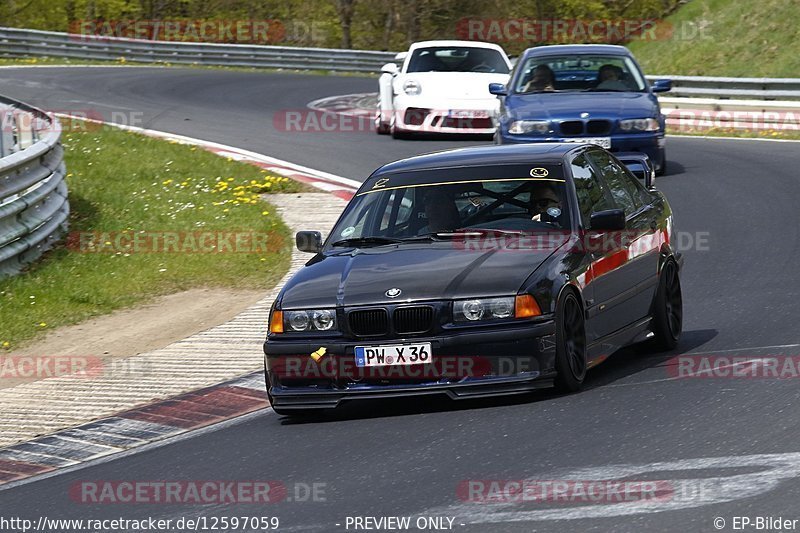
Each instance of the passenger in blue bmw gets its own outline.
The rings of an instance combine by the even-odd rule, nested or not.
[[[650,86],[630,51],[623,46],[605,45],[555,45],[531,48],[524,52],[513,71],[508,85],[490,84],[489,91],[500,98],[501,103],[495,136],[495,144],[550,142],[594,143],[613,152],[640,152],[651,158],[658,176],[666,172],[665,120],[655,93],[671,91],[671,80],[657,80]],[[553,80],[547,84],[544,79],[549,74]]]

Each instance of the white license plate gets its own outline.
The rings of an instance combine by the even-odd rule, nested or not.
[[[452,118],[469,119],[484,119],[489,118],[489,112],[484,110],[449,110],[448,117]]]
[[[563,139],[563,142],[574,143],[585,143],[598,145],[606,149],[611,149],[611,137],[593,137],[591,138],[569,138]]]
[[[421,343],[419,344],[391,345],[381,346],[357,346],[355,350],[356,367],[361,367],[407,365],[432,363],[431,343]]]

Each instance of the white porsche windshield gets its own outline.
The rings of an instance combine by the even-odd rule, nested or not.
[[[495,73],[506,74],[510,72],[508,66],[502,55],[496,50],[488,48],[470,47],[431,47],[415,49],[410,58],[406,72],[410,73],[423,72],[464,72]]]

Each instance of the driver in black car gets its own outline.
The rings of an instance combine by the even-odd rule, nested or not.
[[[531,192],[531,206],[532,220],[540,222],[545,222],[554,223],[561,214],[561,202],[556,191],[552,185],[548,184],[539,184]]]
[[[427,223],[427,227],[420,230],[419,234],[445,232],[449,232],[458,229],[461,223],[461,218],[452,193],[446,186],[435,186],[423,192],[423,201]]]

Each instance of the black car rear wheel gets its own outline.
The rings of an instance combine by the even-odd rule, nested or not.
[[[653,340],[654,347],[659,350],[670,350],[676,347],[680,338],[682,330],[682,294],[678,267],[674,260],[668,260],[663,266],[655,299],[653,305],[653,332],[655,336]]]
[[[576,295],[571,291],[567,291],[558,302],[556,312],[556,359],[555,363],[557,374],[555,381],[556,389],[563,392],[574,392],[580,390],[583,384],[587,369],[585,322],[583,309]]]

